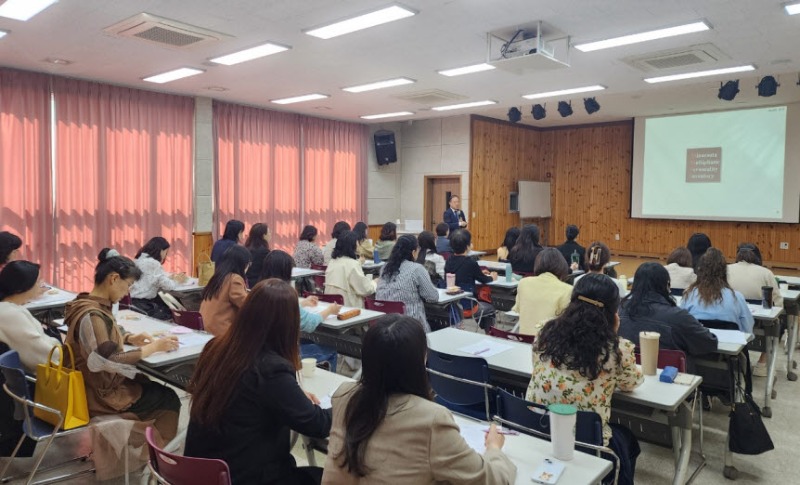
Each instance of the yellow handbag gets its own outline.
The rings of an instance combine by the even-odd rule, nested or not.
[[[202,252],[198,257],[198,285],[202,287],[206,286],[213,275],[215,271],[215,264],[210,258],[207,252]]]
[[[60,411],[63,418],[62,429],[66,430],[86,425],[89,421],[89,416],[86,392],[82,373],[76,370],[73,351],[69,345],[53,346],[48,356],[47,362],[37,366],[35,392],[35,402]],[[34,415],[38,418],[55,426],[59,425],[59,417],[55,414],[35,407]],[[53,351],[60,347],[60,360],[57,368],[52,362]],[[71,366],[65,369],[63,364],[65,351],[70,353]]]

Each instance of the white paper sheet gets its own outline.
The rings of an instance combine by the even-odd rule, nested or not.
[[[492,339],[485,339],[473,344],[457,349],[471,356],[486,358],[499,354],[512,348],[511,345],[504,344]]]
[[[319,398],[320,402],[319,407],[322,409],[330,409],[332,406],[331,395],[327,395]]]
[[[749,334],[736,330],[713,329],[709,329],[713,334],[717,336],[718,342],[723,343],[727,343],[745,345],[749,342],[747,339]]]
[[[481,454],[485,454],[486,448],[485,450],[486,424],[466,424],[460,427],[460,433],[468,445],[477,452]]]
[[[196,333],[179,335],[179,343],[180,347],[203,346],[211,339],[211,335]]]

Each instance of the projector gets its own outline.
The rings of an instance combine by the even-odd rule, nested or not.
[[[503,58],[513,58],[520,57],[537,53],[537,37],[508,43],[504,45],[504,51],[501,53]]]

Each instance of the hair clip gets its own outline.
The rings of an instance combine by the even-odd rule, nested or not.
[[[601,302],[584,296],[580,294],[577,298],[582,301],[586,302],[600,308],[604,308],[605,305]]]
[[[118,257],[121,255],[120,254],[117,250],[113,249],[109,249],[109,251],[107,251],[105,259],[107,260],[113,257]]]

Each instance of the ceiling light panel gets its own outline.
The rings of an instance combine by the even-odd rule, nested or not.
[[[413,115],[413,112],[405,111],[400,112],[386,113],[381,114],[367,115],[361,116],[360,118],[368,120],[382,119],[387,118],[406,116]]]
[[[461,109],[484,106],[497,104],[497,101],[487,100],[483,100],[485,101],[480,101],[464,103],[452,105],[436,107],[431,108],[432,110],[437,111],[447,111],[452,110]]]
[[[785,5],[784,8],[787,14],[790,15],[795,15],[800,14],[800,2],[796,3],[794,3]]]
[[[367,84],[343,88],[344,91],[353,93],[357,93],[380,89],[415,83],[416,81],[412,79],[402,77],[398,78],[375,82]]]
[[[486,71],[495,69],[495,66],[486,63],[477,64],[463,67],[437,71],[439,74],[450,77]]]
[[[325,99],[330,96],[322,94],[316,93],[312,94],[302,95],[293,97],[271,100],[272,103],[284,105],[285,104],[290,104],[308,101],[314,100]]]
[[[57,0],[6,0],[0,7],[0,16],[21,21],[26,21],[33,17],[48,7],[57,2]]]
[[[524,95],[523,98],[531,100],[552,97],[562,96],[603,90],[607,87],[600,85],[590,85],[592,86],[587,86],[554,91]]]
[[[740,66],[727,68],[692,72],[688,73],[664,76],[643,79],[645,82],[652,83],[656,83],[673,81],[704,77],[718,75],[751,71],[755,70],[755,65],[746,65],[744,66]]]
[[[151,76],[143,79],[145,81],[161,84],[196,75],[203,73],[203,70],[192,68],[180,68],[175,70],[170,71],[156,75]]]
[[[678,26],[650,31],[613,38],[594,42],[574,45],[575,48],[584,52],[588,52],[649,41],[682,35],[709,30],[710,26],[705,21],[700,21]]]
[[[261,45],[226,55],[210,59],[210,61],[219,64],[227,65],[229,66],[256,59],[289,50],[291,48],[273,43],[266,43]]]
[[[409,17],[417,13],[405,7],[394,5],[389,7],[358,16],[306,31],[306,34],[323,39],[329,39],[354,32]]]

